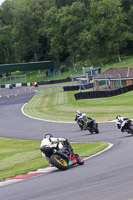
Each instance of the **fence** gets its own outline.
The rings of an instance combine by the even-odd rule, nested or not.
[[[89,80],[92,80],[94,76],[95,76],[100,73],[101,73],[101,68],[100,67],[96,68],[95,69],[92,65],[91,67],[82,67],[83,71],[83,75],[86,75],[87,73]]]
[[[0,87],[2,87],[2,85],[10,84],[14,85],[12,84],[21,83],[26,83],[27,82],[27,78],[26,75],[18,75],[16,76],[12,76],[4,77],[0,78]]]

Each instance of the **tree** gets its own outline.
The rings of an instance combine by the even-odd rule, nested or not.
[[[57,16],[58,16],[58,9],[55,7],[50,8],[52,9],[47,10],[44,17],[44,22],[43,29],[44,35],[46,32],[49,41],[50,49],[49,53],[50,57],[54,58],[52,59],[60,60],[60,54],[62,54],[64,50],[64,43],[62,35],[60,35],[59,28],[60,24],[59,20]]]
[[[31,5],[32,1],[30,0],[29,1],[29,2],[26,0],[21,0],[16,2],[15,1],[14,16],[14,25],[13,29],[14,45],[16,52],[16,57],[17,61],[27,61],[32,60],[36,61],[38,60],[37,55],[38,43],[37,26],[36,28],[37,20],[38,20],[37,18],[34,22],[34,17],[32,12]]]
[[[13,12],[13,9],[12,2],[7,0],[7,1],[4,2],[0,8],[0,63],[4,64],[5,63],[10,63],[14,61],[14,53],[13,49],[12,32],[13,15],[12,10]]]
[[[133,1],[131,0],[121,0],[122,7],[125,12],[128,13],[131,8],[133,5]]]
[[[102,56],[106,56],[109,60],[113,54],[117,54],[119,62],[120,60],[121,62],[120,53],[122,49],[126,44],[126,41],[130,34],[129,33],[128,28],[126,24],[126,20],[127,16],[125,12],[122,10],[121,1],[119,0],[111,0],[113,1],[107,0],[101,0],[99,1],[91,0],[90,9],[90,13],[92,24],[91,30],[90,33],[90,39],[89,41],[92,48],[93,56],[95,52],[98,57]]]
[[[88,31],[84,29],[80,34],[79,39],[80,43],[79,47],[80,45],[79,58],[81,61],[82,59],[83,65],[84,67],[84,61],[88,59],[90,59],[92,63],[93,66],[93,63],[91,57],[90,49],[91,49],[90,45],[88,41],[89,41],[90,34],[89,31]]]
[[[75,68],[76,58],[80,51],[79,46],[79,37],[80,33],[83,29],[83,22],[86,17],[86,13],[87,13],[84,3],[79,2],[75,2],[70,6],[61,7],[60,9],[55,8],[51,8],[46,14],[45,19],[45,23],[48,37],[50,41],[50,43],[51,49],[53,54],[53,51],[56,55],[60,53],[65,49],[66,49],[71,58],[71,59]]]
[[[61,7],[69,5],[67,6],[71,6],[73,2],[76,2],[76,0],[55,0],[56,2],[57,8],[61,8]]]
[[[132,20],[133,14],[133,4],[132,0],[58,0],[6,0],[0,7],[0,45],[1,49],[0,54],[0,63],[15,62],[24,62],[44,60],[51,59],[60,61],[71,60],[74,67],[77,60],[83,60],[90,58],[93,65],[93,60],[97,60],[104,59],[108,60],[117,55],[118,61],[122,60],[120,54],[129,49],[133,50],[133,24]]]
[[[129,7],[131,8],[128,10],[127,25],[130,32],[130,37],[127,41],[127,45],[125,50],[124,48],[125,51],[130,52],[132,53],[133,49],[133,5]]]
[[[13,34],[16,57],[17,62],[24,61],[36,61],[45,58],[45,54],[47,50],[47,43],[47,39],[45,35],[42,35],[42,23],[44,19],[44,12],[52,6],[54,5],[53,1],[51,0],[50,1],[44,0],[14,0],[14,21]]]

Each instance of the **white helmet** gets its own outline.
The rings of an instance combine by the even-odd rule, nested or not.
[[[122,124],[124,120],[123,117],[122,117],[119,115],[116,116],[116,121],[118,124]]]
[[[45,138],[50,138],[54,136],[51,134],[47,134],[46,133]]]
[[[82,117],[86,117],[86,114],[84,113],[83,112]]]
[[[77,110],[77,114],[80,114],[81,113],[80,110]]]

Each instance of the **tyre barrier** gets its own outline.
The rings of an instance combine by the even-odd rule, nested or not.
[[[79,90],[79,85],[75,85],[77,86],[64,86],[63,89],[65,91],[70,91]]]
[[[122,94],[133,90],[133,85],[128,85],[130,86],[126,86],[118,89],[106,91],[99,91],[83,92],[75,93],[74,95],[76,100],[85,99],[99,98],[110,97]]]
[[[69,77],[65,79],[51,80],[38,82],[38,85],[42,85],[53,84],[59,83],[70,82],[71,81],[71,77],[70,79]]]
[[[65,91],[72,91],[82,89],[82,90],[87,89],[93,88],[93,83],[89,84],[83,85],[76,85],[72,86],[74,85],[70,86],[64,86],[63,89]]]

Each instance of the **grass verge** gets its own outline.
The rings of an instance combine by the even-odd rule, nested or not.
[[[133,91],[125,93],[121,95],[111,97],[94,99],[76,100],[75,101],[74,94],[77,91],[63,92],[51,92],[62,88],[60,87],[58,88],[52,88],[44,90],[40,90],[40,95],[36,95],[28,102],[24,108],[24,111],[27,115],[38,118],[48,120],[68,122],[74,122],[75,115],[77,110],[81,110],[81,111],[86,113],[89,116],[93,118],[97,121],[102,121],[115,120],[116,115],[120,114],[121,115],[129,118],[133,118],[133,108],[132,110],[133,104]],[[52,93],[48,93],[48,91],[50,92]]]
[[[25,174],[29,172],[30,171],[35,170],[40,168],[44,168],[44,167],[49,165],[49,164],[46,160],[45,161],[41,155],[40,148],[40,141],[35,141],[27,140],[29,141],[24,140],[8,139],[4,138],[0,138],[0,181],[1,181],[5,178],[13,177],[19,174]],[[84,157],[87,157],[99,152],[106,148],[109,144],[102,142],[99,142],[95,143],[72,143],[71,145],[75,152]]]

